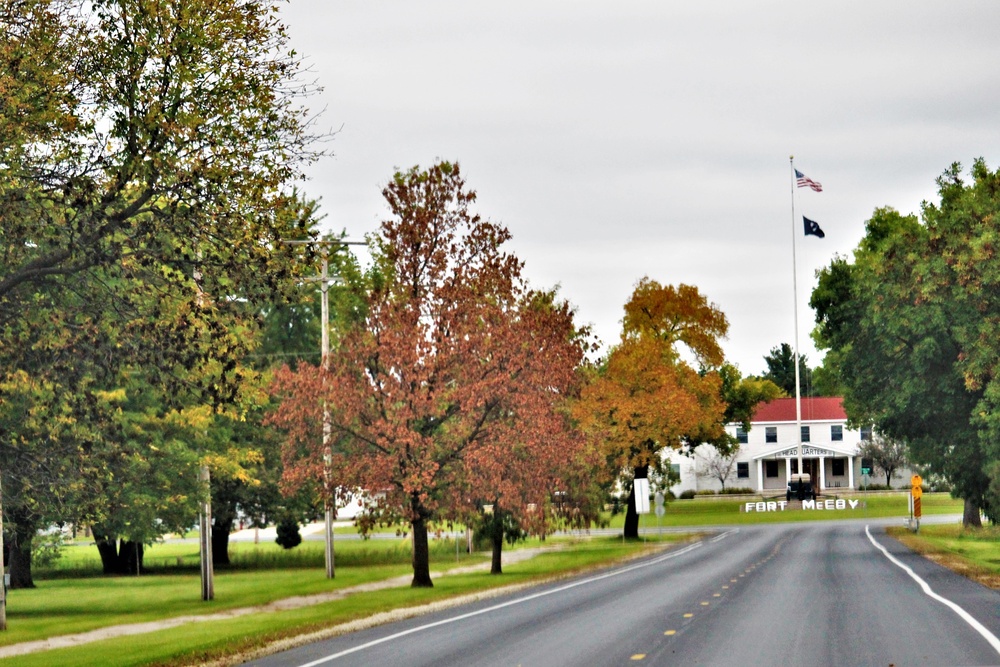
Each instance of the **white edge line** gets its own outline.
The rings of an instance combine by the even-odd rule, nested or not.
[[[448,624],[553,594],[646,567],[653,565],[689,552],[701,546],[702,542],[697,542],[678,550],[670,552],[654,559],[624,567],[599,575],[580,580],[552,589],[536,593],[475,611],[419,626],[359,645],[301,665],[298,667],[314,667],[353,653],[405,636],[443,625]]]
[[[1000,655],[1000,640],[976,619],[957,604],[935,593],[926,582],[919,577],[912,569],[897,559],[884,547],[874,539],[869,530],[869,526],[865,525],[865,532],[872,544],[877,548],[893,563],[902,569],[913,579],[917,582],[925,594],[947,606],[986,639],[995,651]]]

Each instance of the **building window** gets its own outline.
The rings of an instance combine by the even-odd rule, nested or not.
[[[805,443],[810,441],[810,426],[801,426],[801,442]]]
[[[681,474],[680,465],[681,464],[671,464],[671,471],[674,476],[679,479]]]
[[[774,460],[768,460],[764,461],[765,477],[772,478],[778,477],[778,461]]]
[[[737,477],[743,479],[749,479],[749,462],[737,462]]]
[[[737,441],[741,444],[748,444],[748,435],[747,431],[741,426],[736,426],[736,435]]]
[[[778,443],[777,434],[777,427],[765,427],[765,443]]]
[[[843,441],[843,425],[831,425],[831,441],[837,442],[839,441]]]
[[[860,429],[861,439],[863,441],[872,441],[872,427],[868,426],[869,427],[863,427]]]
[[[798,459],[790,459],[789,464],[790,462],[790,470],[791,474],[798,474],[799,470],[798,469]]]
[[[833,458],[832,461],[832,476],[844,476],[845,472],[845,459],[839,458]]]

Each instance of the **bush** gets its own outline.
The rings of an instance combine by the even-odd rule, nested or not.
[[[695,492],[695,495],[717,495],[718,492],[713,490],[699,490]]]
[[[298,522],[296,518],[292,516],[285,516],[276,524],[276,535],[275,542],[286,549],[290,549],[299,545],[302,541]]]
[[[679,499],[685,499],[689,500],[694,498],[697,493],[693,490],[689,489],[681,492]]]
[[[721,492],[722,493],[728,495],[756,495],[757,491],[748,487],[730,487]]]

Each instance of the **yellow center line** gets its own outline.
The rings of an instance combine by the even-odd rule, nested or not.
[[[693,617],[694,614],[692,613],[687,613],[682,616],[685,618],[689,618]]]
[[[630,659],[633,661],[638,661],[642,660],[647,656],[644,654],[633,654]]]
[[[672,636],[676,634],[676,630],[668,630],[664,632],[665,637],[666,636]]]

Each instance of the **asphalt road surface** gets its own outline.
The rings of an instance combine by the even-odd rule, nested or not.
[[[259,666],[343,666],[610,665],[809,666],[854,665],[1000,665],[1000,594],[968,580],[911,553],[876,526],[853,522],[735,527],[697,543],[609,570],[308,645],[250,663]]]

